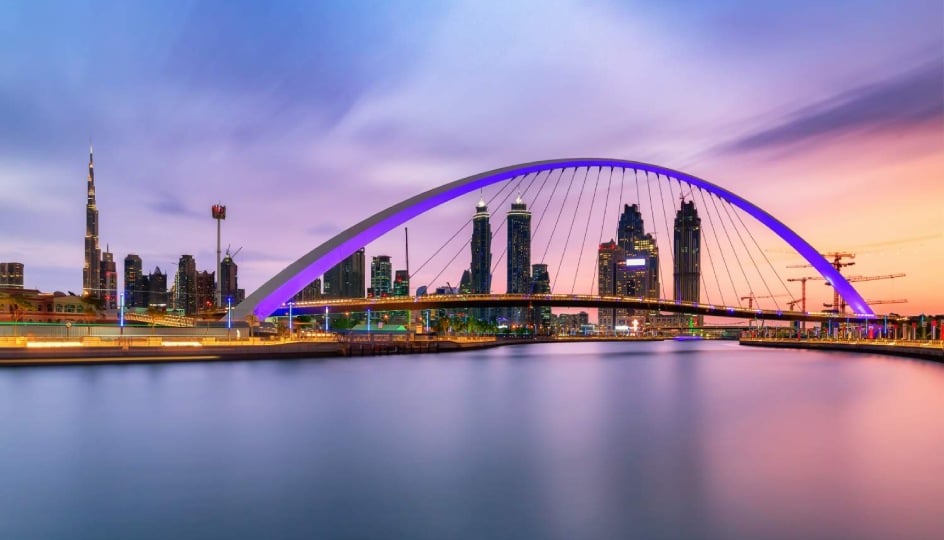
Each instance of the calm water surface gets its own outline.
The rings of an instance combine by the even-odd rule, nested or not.
[[[871,355],[750,349],[727,342],[521,345],[471,353],[334,360],[0,369],[0,538],[561,538],[790,538],[944,538],[944,366]]]

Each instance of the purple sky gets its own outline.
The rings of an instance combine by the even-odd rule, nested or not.
[[[944,194],[944,6],[936,0],[889,2],[836,1],[604,2],[452,2],[347,3],[261,2],[235,7],[225,2],[8,2],[0,5],[0,231],[0,260],[25,262],[27,287],[80,291],[83,250],[85,176],[89,136],[94,139],[102,248],[108,243],[117,260],[138,252],[147,268],[172,269],[183,252],[195,255],[200,269],[214,267],[215,229],[208,207],[219,200],[229,207],[222,242],[239,248],[240,285],[250,292],[286,265],[343,228],[416,193],[457,178],[514,163],[566,156],[601,156],[646,161],[684,170],[737,192],[774,214],[822,249],[838,249],[876,242],[938,234],[944,227],[939,206]],[[908,271],[913,286],[887,293],[932,299],[914,308],[944,311],[944,292],[920,261],[944,264],[944,243],[933,238],[900,258],[906,269],[875,261],[862,272]],[[411,226],[415,260],[423,260],[422,246],[442,244],[442,222],[451,233],[471,212],[472,199],[436,213],[442,221]],[[368,256],[387,251],[401,267],[401,233],[368,247]],[[860,237],[877,215],[889,216],[874,235]]]

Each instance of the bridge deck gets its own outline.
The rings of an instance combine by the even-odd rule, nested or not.
[[[395,297],[352,299],[328,299],[292,304],[293,314],[323,314],[326,310],[335,313],[374,311],[393,311],[439,309],[522,307],[606,308],[627,309],[746,319],[825,322],[850,320],[854,321],[875,320],[882,316],[815,312],[801,312],[785,310],[768,310],[644,298],[588,295],[536,294],[497,294],[485,295],[460,294],[456,295],[429,295],[414,297]],[[282,305],[273,315],[284,316],[288,314],[288,305]]]

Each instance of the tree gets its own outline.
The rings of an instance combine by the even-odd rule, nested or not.
[[[258,317],[255,314],[251,313],[245,316],[245,320],[249,327],[249,337],[252,338],[253,336],[253,328],[260,325]]]

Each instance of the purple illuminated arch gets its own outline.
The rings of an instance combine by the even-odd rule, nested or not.
[[[694,176],[661,166],[626,160],[599,158],[577,158],[549,160],[513,165],[464,178],[427,191],[390,207],[358,223],[322,244],[288,266],[254,292],[235,308],[234,316],[240,319],[252,313],[261,318],[269,315],[315,279],[362,247],[418,215],[469,192],[523,175],[551,170],[584,167],[607,167],[638,170],[666,176],[706,190],[745,211],[766,226],[784,240],[802,256],[828,281],[856,314],[869,315],[875,314],[854,287],[812,246],[784,224],[760,208],[732,192]]]

